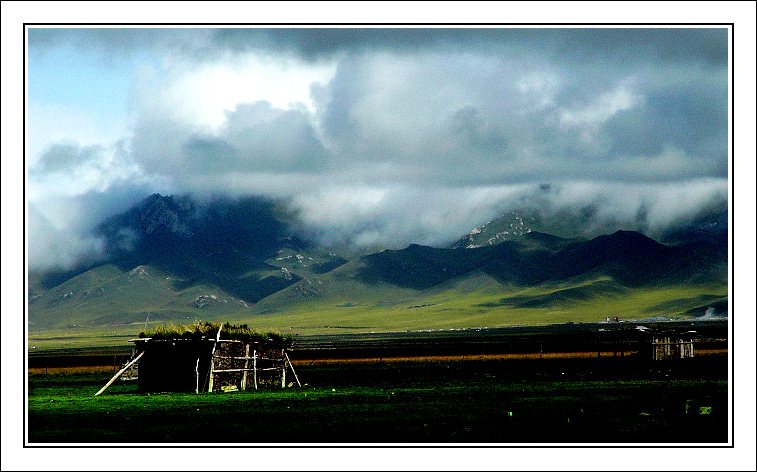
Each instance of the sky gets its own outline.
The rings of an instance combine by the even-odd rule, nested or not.
[[[605,211],[596,214],[627,216],[639,209],[659,226],[724,197],[724,146],[711,154],[702,151],[716,142],[725,108],[723,103],[708,117],[690,111],[710,109],[708,97],[720,102],[727,84],[723,42],[695,32],[667,41],[658,34],[626,35],[612,32],[582,40],[569,30],[511,38],[456,32],[446,38],[419,35],[343,34],[338,38],[299,32],[256,32],[257,39],[245,41],[240,31],[217,35],[199,30],[107,31],[48,31],[21,43],[23,23],[226,23],[244,21],[276,23],[617,23],[735,24],[735,151],[731,159],[735,264],[731,278],[734,312],[754,313],[755,156],[754,151],[754,2],[664,2],[582,2],[436,2],[431,10],[421,2],[296,2],[294,8],[287,2],[184,2],[149,2],[149,6],[111,2],[2,2],[2,173],[3,321],[11,326],[2,342],[3,384],[3,462],[25,469],[48,470],[107,458],[59,448],[54,455],[26,454],[16,432],[23,430],[25,394],[20,394],[15,376],[27,350],[24,321],[19,276],[26,255],[30,268],[60,267],[99,247],[90,230],[101,217],[122,211],[149,193],[209,192],[244,193],[246,187],[270,195],[284,195],[309,214],[309,224],[336,227],[347,239],[374,234],[422,240],[423,226],[442,218],[439,240],[530,198],[570,210],[590,202]],[[198,155],[187,155],[181,143],[203,143],[192,138],[216,137],[215,144],[232,143],[231,132],[223,133],[224,111],[261,99],[271,103],[272,117],[307,117],[327,152],[318,173],[309,165],[290,173],[280,168],[251,171],[253,156],[238,164],[236,173],[223,166],[197,173]],[[640,454],[633,450],[592,451],[608,464],[684,464],[697,468],[754,470],[754,451],[738,445],[754,444],[754,422],[734,421],[735,447]],[[534,455],[531,449],[511,448],[509,461],[535,470],[585,462],[585,449],[561,449],[561,453]],[[441,469],[502,463],[497,448],[476,450],[473,457],[442,449],[418,459]],[[734,364],[735,385],[734,398],[754,399],[754,366],[747,356]],[[732,343],[747,351],[754,350],[754,316],[738,317]],[[312,463],[341,461],[354,467],[355,456],[311,449]],[[390,113],[426,118],[393,137]],[[370,460],[394,469],[412,462],[405,454],[375,454]],[[471,162],[450,170],[450,154],[467,141],[479,144],[459,156]],[[451,131],[419,157],[419,149],[445,127]],[[374,138],[388,135],[397,140],[397,153],[387,158],[387,144]],[[752,401],[737,402],[742,418],[753,418]],[[293,73],[308,86],[281,85]],[[360,148],[376,152],[347,165]],[[288,95],[307,105],[305,109],[290,107]],[[24,90],[21,65],[26,63],[29,82]],[[552,184],[546,195],[536,191],[544,181]],[[20,119],[27,90],[26,125]],[[146,156],[151,141],[158,151]],[[26,221],[27,233],[17,230]]]
[[[402,248],[411,243],[443,246],[502,213],[530,206],[548,214],[594,214],[585,231],[614,224],[618,229],[644,229],[651,237],[704,211],[727,206],[729,188],[728,29],[721,27],[572,28],[438,27],[412,28],[63,28],[29,27],[27,39],[27,108],[26,141],[29,265],[31,269],[67,268],[103,249],[93,230],[103,218],[122,212],[151,193],[205,197],[258,195],[282,200],[320,242],[354,248]]]

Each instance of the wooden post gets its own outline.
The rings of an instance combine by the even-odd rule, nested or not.
[[[208,392],[213,392],[214,374],[214,356],[217,345],[220,340],[220,336],[222,328],[225,323],[221,323],[219,327],[215,341],[211,352],[211,356],[209,370],[209,379]]]
[[[253,350],[253,375],[254,387],[256,391],[258,389],[257,376],[257,350]]]
[[[282,388],[285,388],[286,386],[286,369],[287,371],[286,363],[286,359],[284,363],[283,362],[282,373],[282,377],[281,384]],[[284,351],[282,348],[282,353],[283,355]]]
[[[213,390],[214,378],[214,358],[212,353],[211,355],[210,365],[209,372],[209,377],[208,392],[212,392]]]
[[[95,394],[96,397],[101,394],[119,377],[130,367],[138,361],[143,355],[147,351],[142,351],[136,358],[131,361],[126,365],[118,372],[110,380],[102,389]]]
[[[196,363],[195,374],[196,382],[196,386],[195,393],[199,393],[199,365],[200,357],[198,357]]]
[[[285,357],[291,368],[297,382],[299,388],[300,386],[301,388],[301,384],[295,371],[293,365],[290,360],[286,351],[284,353]]]
[[[247,374],[247,370],[249,366],[249,344],[245,344],[245,358],[244,369],[245,369],[242,374],[242,377],[240,387],[242,391],[246,390]]]

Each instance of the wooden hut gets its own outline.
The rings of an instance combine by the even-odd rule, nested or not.
[[[148,338],[133,339],[134,347],[131,359],[97,395],[103,392],[113,381],[125,374],[136,380],[141,392],[209,392],[245,390],[263,388],[282,388],[299,381],[289,359],[288,353],[291,343],[270,339],[266,341],[255,340],[221,339],[220,328],[215,339],[205,336],[201,337],[164,339]],[[287,370],[292,373],[293,379],[287,382]]]
[[[648,358],[652,360],[678,359],[694,357],[694,337],[696,333],[691,331],[684,332],[666,331],[651,332],[647,338],[641,342],[640,351]]]

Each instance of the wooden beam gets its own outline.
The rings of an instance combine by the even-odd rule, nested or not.
[[[259,389],[258,388],[257,377],[257,350],[253,350],[253,377],[255,390]]]
[[[250,345],[246,343],[245,348],[245,357],[244,370],[243,372],[240,386],[242,391],[246,390],[247,376],[247,370],[249,366],[249,351]]]
[[[281,388],[285,388],[286,384],[286,370],[287,372],[286,362],[284,362],[281,371]],[[280,353],[284,354],[284,349],[282,349]]]
[[[208,388],[208,392],[212,392],[213,390],[214,376],[214,359],[212,355],[211,357],[209,369],[209,377]]]
[[[142,351],[137,357],[128,363],[118,372],[110,380],[102,389],[95,394],[96,397],[101,394],[117,379],[128,369],[134,364],[143,356],[146,351]]]
[[[208,392],[213,392],[214,374],[214,356],[218,342],[219,342],[220,338],[221,331],[224,324],[225,323],[221,323],[218,330],[216,338],[214,342],[210,357],[209,374]]]
[[[216,359],[221,359],[244,360],[253,360],[253,357],[247,356],[241,356],[237,357],[233,356],[215,356]],[[281,358],[272,358],[258,357],[258,359],[262,360],[266,360],[276,362],[285,362],[285,360]],[[225,341],[220,341],[223,342]]]
[[[196,386],[195,393],[199,393],[199,365],[200,357],[198,357],[196,363],[195,372]]]
[[[295,371],[290,359],[289,359],[288,355],[285,350],[284,354],[286,359],[286,360],[289,364],[290,368],[291,368],[297,382],[299,388],[300,386],[301,388],[301,384]]]

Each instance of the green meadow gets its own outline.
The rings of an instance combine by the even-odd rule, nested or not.
[[[106,373],[30,375],[28,385],[28,442],[33,445],[61,443],[244,443],[248,444],[293,443],[335,444],[340,443],[478,443],[495,444],[540,443],[722,443],[727,441],[727,383],[720,374],[678,378],[673,371],[626,368],[620,376],[610,365],[612,358],[587,360],[412,362],[387,364],[338,364],[297,366],[299,376],[306,385],[280,390],[263,390],[228,393],[202,393],[140,394],[134,384],[118,382],[100,396],[93,396],[111,376]]]
[[[140,321],[101,325],[83,320],[83,324],[28,332],[30,351],[55,349],[124,346],[143,329],[171,323],[187,324],[197,320],[210,321],[217,319],[246,324],[260,331],[271,331],[292,334],[357,333],[538,325],[566,323],[596,322],[616,316],[628,321],[658,317],[679,319],[703,314],[709,306],[727,305],[727,291],[720,287],[688,286],[684,285],[630,288],[616,285],[607,279],[600,278],[571,284],[542,285],[537,287],[496,289],[485,286],[460,284],[422,292],[417,292],[378,285],[370,292],[361,288],[329,296],[288,303],[285,309],[274,297],[247,308],[232,312],[217,312],[199,309],[173,316],[169,313],[155,314],[148,320],[145,312],[134,313],[133,319],[144,318]]]

